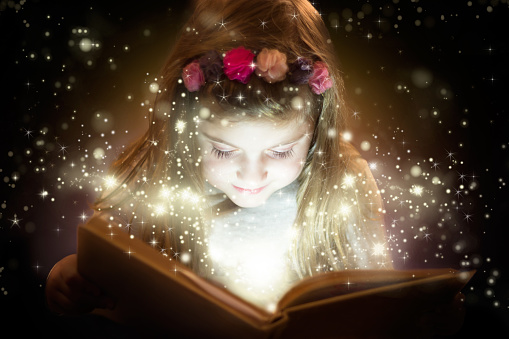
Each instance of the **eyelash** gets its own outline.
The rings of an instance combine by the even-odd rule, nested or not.
[[[280,159],[287,159],[293,156],[294,152],[293,149],[289,149],[289,150],[283,152],[271,151],[270,152],[273,158]]]
[[[216,158],[221,159],[228,159],[232,157],[235,153],[235,151],[224,151],[220,150],[215,147],[212,148],[212,153]],[[293,148],[283,152],[271,151],[269,151],[271,156],[272,157],[276,159],[286,159],[291,158],[294,154]]]
[[[219,159],[227,159],[233,156],[235,152],[236,151],[224,151],[220,150],[215,147],[213,147],[212,150],[212,154],[213,154]]]

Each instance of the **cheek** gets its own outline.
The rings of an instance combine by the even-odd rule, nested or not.
[[[303,167],[300,161],[289,161],[285,162],[280,162],[277,164],[273,166],[272,170],[276,172],[279,177],[282,177],[288,179],[293,179],[297,177],[300,173]]]
[[[202,161],[202,173],[205,179],[210,180],[208,181],[215,182],[221,180],[228,180],[229,177],[234,168],[233,164],[229,161],[215,159],[210,156],[205,156]]]

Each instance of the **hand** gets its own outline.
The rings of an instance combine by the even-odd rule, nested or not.
[[[115,305],[114,300],[110,297],[104,295],[98,287],[85,279],[80,275],[77,269],[77,257],[75,253],[64,258],[55,264],[48,277],[46,287],[46,298],[48,306],[52,311],[63,314],[79,314],[89,312],[96,308],[106,308],[113,309]]]

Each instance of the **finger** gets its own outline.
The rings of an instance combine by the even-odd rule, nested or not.
[[[81,305],[86,309],[101,308],[108,308],[113,309],[115,305],[113,298],[105,295],[98,290],[98,291],[94,288],[94,293],[89,293],[86,288],[77,289],[69,288],[65,293],[71,302]]]
[[[114,299],[102,293],[97,286],[88,282],[82,278],[77,276],[69,279],[68,283],[59,287],[59,291],[68,299],[70,303],[74,304],[73,308],[82,309],[86,311],[90,311],[95,308],[106,308],[113,309],[116,303],[115,303]],[[83,307],[78,307],[80,305]]]
[[[93,306],[82,303],[77,303],[69,298],[68,296],[58,290],[54,295],[51,301],[50,308],[57,313],[62,314],[72,315],[76,315],[80,314],[87,313],[93,310],[94,308]]]
[[[85,279],[78,273],[76,271],[76,273],[69,276],[66,280],[66,284],[69,288],[73,290],[87,293],[91,295],[99,296],[101,293],[101,291],[99,287]]]

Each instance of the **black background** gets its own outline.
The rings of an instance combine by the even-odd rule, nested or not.
[[[399,267],[432,267],[477,268],[477,274],[465,289],[467,311],[465,324],[457,336],[509,333],[509,272],[506,262],[508,201],[506,197],[509,166],[508,114],[507,110],[509,43],[508,39],[509,11],[507,1],[322,1],[314,3],[329,26],[345,79],[348,101],[352,109],[350,125],[354,144],[360,148],[362,141],[370,141],[371,148],[362,154],[378,166],[374,173],[385,192],[388,218],[406,217],[393,227],[399,244],[392,244],[395,265]],[[75,228],[83,213],[90,215],[88,204],[93,201],[99,181],[107,164],[123,146],[145,129],[148,106],[140,104],[153,98],[148,86],[156,76],[187,13],[184,4],[178,2],[128,1],[117,4],[94,1],[67,2],[49,1],[0,1],[1,105],[0,188],[0,333],[45,335],[58,333],[59,320],[44,309],[44,281],[53,264],[64,256],[75,251]],[[433,77],[431,84],[422,87],[411,79],[417,69]],[[410,196],[408,192],[414,181],[426,188],[423,197]],[[85,37],[100,46],[84,53],[77,44]],[[408,176],[410,168],[417,164],[430,178]],[[389,196],[395,192],[408,202],[395,213],[396,204]],[[97,146],[106,150],[106,158],[97,162],[92,155]],[[440,178],[443,186],[430,183],[433,176]],[[414,214],[416,205],[420,206],[419,219]],[[417,229],[426,224],[428,232]]]

